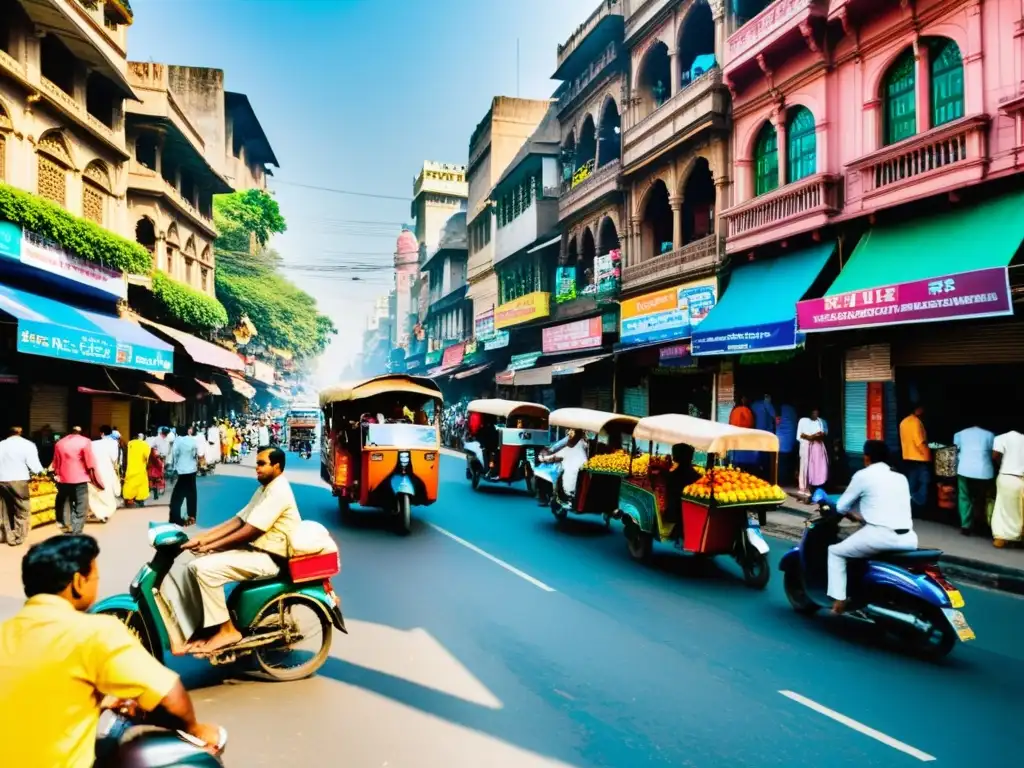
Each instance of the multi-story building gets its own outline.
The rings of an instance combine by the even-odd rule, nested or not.
[[[395,287],[395,316],[392,325],[392,346],[409,350],[412,329],[418,322],[418,309],[413,290],[419,279],[419,245],[413,232],[408,227],[403,229],[396,242],[394,257]]]
[[[498,96],[494,98],[487,113],[475,129],[469,141],[468,188],[468,209],[467,220],[469,253],[468,272],[468,297],[473,303],[473,315],[483,329],[493,327],[493,315],[498,295],[497,279],[494,270],[494,257],[495,207],[491,194],[496,182],[548,111],[551,103],[547,100],[533,100]]]
[[[452,215],[443,227],[438,247],[421,266],[421,274],[426,276],[429,289],[429,302],[424,324],[427,336],[427,354],[441,352],[465,340],[472,332],[472,304],[467,298],[467,263],[468,257],[466,211],[461,211]],[[458,364],[462,359],[461,351],[454,351],[448,355],[451,367],[451,355],[458,354]]]
[[[119,234],[131,236],[125,193],[127,181],[124,100],[137,98],[126,75],[126,31],[133,18],[126,4],[112,0],[85,3],[74,0],[0,0],[0,180],[35,194]]]
[[[225,112],[225,164],[223,175],[235,190],[257,189],[267,191],[267,178],[273,175],[270,166],[279,166],[277,158],[247,95],[227,90],[224,94]]]

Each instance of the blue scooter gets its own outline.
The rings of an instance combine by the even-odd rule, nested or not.
[[[868,559],[848,561],[848,617],[876,625],[895,636],[913,650],[934,658],[941,658],[950,652],[958,641],[974,640],[975,636],[961,611],[965,601],[958,589],[944,577],[938,563],[942,552],[933,548],[880,553]],[[784,573],[785,591],[791,605],[799,613],[811,615],[832,605],[833,601],[826,596],[828,547],[839,540],[839,525],[845,516],[836,509],[838,497],[827,495],[819,488],[810,500],[818,505],[820,515],[808,521],[801,542],[783,556],[779,567]]]

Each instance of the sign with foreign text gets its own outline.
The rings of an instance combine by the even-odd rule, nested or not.
[[[456,367],[462,363],[465,353],[465,347],[464,343],[459,343],[448,347],[444,350],[442,358],[442,369],[447,369]]]
[[[541,291],[537,291],[520,297],[497,307],[495,311],[495,329],[501,329],[549,316],[550,310],[550,293]]]
[[[127,299],[127,283],[122,272],[81,259],[66,252],[55,243],[49,241],[10,222],[0,222],[0,259],[18,262],[22,265],[54,275],[101,292],[115,299]]]
[[[475,318],[474,331],[474,335],[479,339],[486,339],[493,335],[495,330],[494,323],[495,314],[493,309],[479,315]]]
[[[542,349],[544,354],[552,354],[600,347],[602,343],[602,324],[601,317],[597,316],[550,327],[542,330]]]
[[[173,352],[120,342],[112,336],[80,330],[50,323],[20,319],[18,323],[17,352],[66,360],[161,373],[170,373],[173,369]]]
[[[884,408],[884,384],[880,382],[867,382],[867,436],[869,440],[875,440],[884,441],[885,437]]]
[[[694,333],[691,349],[694,356],[733,354],[749,352],[764,352],[782,350],[792,350],[802,342],[803,338],[796,330],[796,319],[763,324],[746,328],[737,328],[711,332],[706,334]]]
[[[1007,267],[997,267],[954,274],[838,294],[799,302],[797,306],[798,324],[801,332],[827,331],[897,324],[919,323],[1009,315],[1013,312]]]
[[[542,353],[537,352],[515,355],[512,356],[507,370],[512,371],[523,370],[532,368],[540,357]]]
[[[494,333],[489,337],[484,340],[484,347],[485,351],[490,351],[508,347],[510,340],[510,333],[506,330],[502,330]]]
[[[621,316],[620,343],[624,345],[644,344],[688,338],[715,305],[717,298],[717,279],[708,278],[621,301]]]

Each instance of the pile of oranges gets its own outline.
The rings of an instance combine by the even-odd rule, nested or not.
[[[602,454],[591,457],[584,466],[585,469],[626,476],[631,472],[633,477],[644,477],[648,475],[650,470],[669,469],[672,463],[670,457],[660,456],[652,457],[648,454],[644,453],[634,457],[631,466],[629,454],[624,451],[618,451],[611,454]]]
[[[710,500],[712,497],[721,504],[737,504],[754,502],[781,501],[785,500],[787,494],[777,485],[772,485],[765,481],[741,470],[730,467],[716,467],[710,472],[703,473],[701,479],[683,489],[684,497],[701,502]]]

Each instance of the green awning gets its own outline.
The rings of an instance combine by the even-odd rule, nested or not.
[[[949,212],[871,229],[860,241],[836,280],[824,295],[829,296],[883,286],[906,283],[977,270],[1008,266],[1024,239],[1024,190]]]

